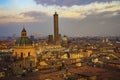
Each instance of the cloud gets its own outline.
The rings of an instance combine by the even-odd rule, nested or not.
[[[7,16],[0,16],[0,19],[5,19],[12,18],[16,18],[13,16],[9,15]]]
[[[93,14],[97,14],[105,12],[115,12],[120,10],[120,1],[114,1],[110,2],[104,2],[106,3],[103,2],[99,3],[97,2],[89,4],[83,5],[76,5],[69,7],[63,7],[57,6],[56,9],[59,13],[60,15],[60,17],[69,18],[76,18],[83,19],[89,15]]]
[[[0,15],[0,24],[12,23],[10,22],[14,23],[19,22],[36,22],[37,20],[31,17],[26,17],[28,16],[25,17],[21,15],[17,14],[13,15]]]
[[[48,18],[53,17],[54,12],[57,11],[59,15],[60,18],[66,18],[77,19],[81,19],[81,20],[85,18],[90,15],[94,14],[98,14],[106,12],[109,14],[105,14],[105,17],[115,16],[119,15],[118,11],[120,11],[120,1],[115,1],[109,0],[112,2],[95,2],[88,4],[81,5],[65,6],[50,5],[48,6],[39,5],[39,6],[35,8],[37,9],[28,9],[28,11],[24,10],[17,12],[19,11],[15,11],[18,13],[11,12],[8,14],[6,10],[6,12],[2,12],[1,10],[0,14],[1,12],[0,17],[1,15],[0,19],[0,23],[16,22],[34,22],[47,21]],[[52,0],[53,1],[51,2],[55,2],[58,0]],[[67,2],[68,2],[68,0],[64,0]],[[45,1],[47,0],[43,0]],[[52,1],[50,0],[48,0],[50,1]],[[73,0],[69,0],[71,1]],[[83,0],[79,0],[81,1]],[[100,0],[102,1],[104,1],[102,0]],[[107,0],[104,0],[105,1]]]
[[[33,18],[37,20],[42,20],[46,17],[49,17],[46,13],[38,11],[26,11],[28,12],[23,12],[19,14],[22,15],[25,17],[29,17]]]
[[[104,12],[114,12],[120,10],[120,1],[118,0],[35,0],[38,5],[39,3],[41,7],[45,9],[41,10],[50,16],[53,15],[54,11],[57,11],[60,17],[67,18],[78,18],[83,19],[89,15],[94,14],[98,14]],[[46,6],[42,6],[44,5],[46,5]],[[63,2],[60,2],[61,1]]]
[[[26,11],[28,12],[23,12],[19,14],[25,17],[28,17],[34,19],[35,22],[40,22],[47,21],[50,17],[47,13],[39,11]]]
[[[66,6],[72,6],[74,4],[78,5],[80,2],[80,0],[34,0],[37,4],[48,5],[53,5]]]
[[[80,5],[66,6],[52,5],[50,5],[44,6],[40,4],[41,11],[40,9],[40,11],[44,12],[48,15],[51,16],[53,15],[55,11],[57,11],[60,17],[65,18],[76,18],[83,19],[87,17],[89,15],[93,14],[97,14],[105,12],[114,12],[120,10],[120,1],[116,1],[110,0],[112,2],[107,2],[107,1],[105,2],[105,0],[104,1],[104,2],[92,2],[91,0],[92,3]],[[43,0],[45,1],[47,0]],[[65,0],[67,1],[69,0]]]
[[[120,11],[117,11],[113,12],[106,12],[102,13],[102,15],[100,16],[108,18],[116,16],[120,16]]]
[[[102,12],[104,13],[94,14],[88,15],[87,17],[81,20],[79,19],[75,19],[61,18],[60,21],[60,29],[61,33],[71,36],[77,35],[82,36],[113,36],[117,35],[118,37],[120,34],[119,32],[120,30],[119,26],[120,28],[119,20],[120,22],[120,14],[115,16],[108,16],[108,14],[111,15],[115,13],[113,12]],[[120,11],[117,11],[117,13],[120,13]]]
[[[116,1],[120,1],[118,0],[33,0],[37,3],[36,4],[49,5],[53,5],[64,6],[68,6],[79,5],[88,4],[96,2],[107,2]]]

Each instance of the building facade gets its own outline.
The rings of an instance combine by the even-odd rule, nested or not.
[[[53,35],[48,35],[48,44],[53,44]]]
[[[37,57],[34,45],[32,41],[27,37],[27,33],[25,29],[24,27],[21,33],[21,37],[17,40],[15,45],[14,48],[13,57],[15,58],[15,62],[13,66],[15,70],[16,69],[20,70],[25,69],[30,69],[36,66],[37,58]]]

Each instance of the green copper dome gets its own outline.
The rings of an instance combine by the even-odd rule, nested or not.
[[[23,26],[23,30],[21,32],[21,37],[16,41],[15,45],[18,46],[32,46],[32,41],[27,37],[27,33],[24,27]]]
[[[61,39],[64,41],[68,41],[68,40],[67,36],[65,36]]]
[[[16,45],[23,46],[32,46],[32,41],[27,37],[21,37],[16,41]]]

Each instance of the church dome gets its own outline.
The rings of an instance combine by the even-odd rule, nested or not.
[[[24,27],[23,30],[21,32],[21,36],[16,42],[16,47],[17,45],[22,46],[32,46],[32,41],[27,37],[27,33]]]
[[[65,35],[62,39],[62,41],[68,41],[67,35],[66,37]]]
[[[27,37],[21,37],[16,41],[16,45],[23,46],[32,46],[32,41]]]

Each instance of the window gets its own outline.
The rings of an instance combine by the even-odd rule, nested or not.
[[[21,52],[21,58],[23,58],[23,52]]]
[[[30,56],[30,52],[28,52],[28,56]]]
[[[15,57],[17,57],[17,52],[15,52]]]
[[[30,62],[30,67],[32,67],[32,62]]]
[[[19,66],[21,69],[21,64]]]

